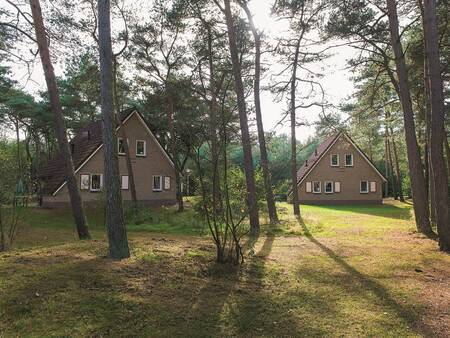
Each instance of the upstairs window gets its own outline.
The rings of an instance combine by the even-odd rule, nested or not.
[[[319,181],[314,181],[313,184],[313,193],[321,193],[321,182]]]
[[[339,155],[337,154],[332,154],[331,157],[331,166],[339,166]]]
[[[348,166],[353,166],[353,154],[346,154],[345,157],[345,165]]]
[[[367,181],[360,181],[360,193],[368,193],[369,191],[369,182]]]
[[[153,191],[162,191],[163,189],[163,176],[153,176]]]
[[[118,153],[119,155],[123,155],[127,154],[125,152],[125,139],[121,138],[118,138]],[[128,140],[127,141],[128,143]]]
[[[80,189],[83,190],[89,190],[90,188],[90,175],[88,174],[81,174],[80,177]]]
[[[102,186],[102,175],[100,174],[91,174],[90,185],[90,191],[95,192],[97,192],[101,190]]]
[[[146,141],[144,140],[136,140],[136,156],[143,157],[147,156],[146,155]]]

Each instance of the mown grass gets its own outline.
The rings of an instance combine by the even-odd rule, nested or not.
[[[264,225],[262,234],[254,243],[254,254],[247,257],[244,265],[238,268],[219,265],[214,262],[214,247],[206,235],[192,235],[199,226],[194,213],[178,214],[170,209],[152,213],[151,219],[144,215],[135,225],[128,225],[132,257],[119,262],[108,259],[103,226],[92,226],[95,240],[85,242],[75,241],[69,215],[40,214],[40,210],[29,210],[28,225],[23,225],[36,240],[22,242],[22,249],[0,254],[0,336],[53,336],[214,337],[218,336],[265,337],[383,337],[448,336],[450,325],[449,311],[450,297],[450,257],[437,251],[435,242],[415,234],[410,205],[391,202],[383,206],[329,207],[304,206],[301,221],[293,217],[287,204],[278,205],[286,208],[279,226]],[[162,233],[155,233],[162,223],[173,228]],[[38,220],[48,221],[41,225]]]

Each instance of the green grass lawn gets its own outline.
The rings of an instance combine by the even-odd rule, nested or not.
[[[190,209],[181,215],[172,209],[145,211],[136,219],[127,221],[133,257],[120,262],[108,260],[102,212],[90,209],[88,216],[94,240],[81,242],[76,240],[70,215],[63,211],[26,209],[16,246],[12,251],[0,255],[0,337],[80,336],[181,337],[312,337],[316,336],[357,337],[448,337],[450,330],[450,256],[438,251],[436,242],[415,233],[410,205],[389,201],[383,206],[303,206],[301,221],[292,216],[290,205],[278,203],[282,221],[278,226],[263,225],[263,232],[254,245],[254,255],[248,256],[241,269],[218,265],[214,261],[214,247],[203,224]]]

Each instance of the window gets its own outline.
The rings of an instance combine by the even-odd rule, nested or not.
[[[332,154],[331,157],[331,166],[339,166],[339,155],[337,154]]]
[[[171,177],[167,176],[164,179],[164,189],[166,190],[170,190],[171,188]]]
[[[129,176],[121,176],[121,189],[124,190],[128,190],[129,188]]]
[[[353,154],[346,154],[345,157],[345,165],[348,166],[353,166]]]
[[[369,191],[369,182],[367,181],[360,181],[360,193],[368,193]]]
[[[94,192],[99,191],[101,190],[102,186],[102,175],[100,174],[91,174],[90,187],[90,191]]]
[[[145,157],[146,155],[146,141],[144,140],[136,140],[136,156]]]
[[[334,191],[335,193],[339,193],[341,190],[341,183],[339,182],[334,182]]]
[[[121,155],[125,155],[125,146],[124,141],[126,141],[122,138],[118,138],[118,154]],[[127,141],[128,143],[128,140]]]
[[[161,176],[153,176],[153,191],[162,191],[163,177]]]
[[[376,192],[376,182],[370,182],[370,192]]]
[[[81,174],[80,177],[80,189],[83,190],[89,190],[90,186],[90,175],[88,174]]]
[[[324,192],[329,194],[334,192],[333,189],[333,182],[329,181],[326,181],[324,184]]]
[[[306,191],[307,193],[311,193],[312,191],[312,187],[311,182],[306,182]]]
[[[314,181],[313,184],[313,193],[321,193],[321,182],[319,181]]]

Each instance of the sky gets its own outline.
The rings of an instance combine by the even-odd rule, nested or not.
[[[351,58],[354,51],[351,47],[346,46],[342,46],[331,50],[331,56],[327,59],[310,66],[316,70],[320,70],[324,75],[321,81],[327,101],[336,106],[348,99],[353,90],[353,84],[350,78],[351,74],[347,69],[347,59]],[[286,101],[276,102],[273,94],[266,90],[261,93],[261,102],[264,126],[266,131],[270,131],[279,134],[285,133],[289,135],[289,120],[282,124],[278,123],[282,117],[283,112],[286,111],[287,106]],[[285,23],[281,22],[270,16],[270,11],[273,0],[252,0],[249,7],[254,15],[254,22],[258,29],[263,30],[266,35],[273,37],[280,36],[286,28]],[[36,62],[33,68],[30,77],[27,69],[21,65],[12,65],[14,76],[27,92],[34,93],[45,88],[45,81],[40,63]],[[298,110],[297,114],[302,122],[306,122],[306,125],[297,127],[297,137],[300,141],[304,141],[309,137],[314,135],[314,123],[317,119],[321,108],[313,107],[311,108]],[[283,64],[277,64],[277,61],[273,59],[264,60],[271,65],[268,73],[263,76],[262,83],[263,87],[270,83],[270,74],[282,68]],[[64,68],[62,64],[55,63],[54,65],[57,76],[62,74]]]

